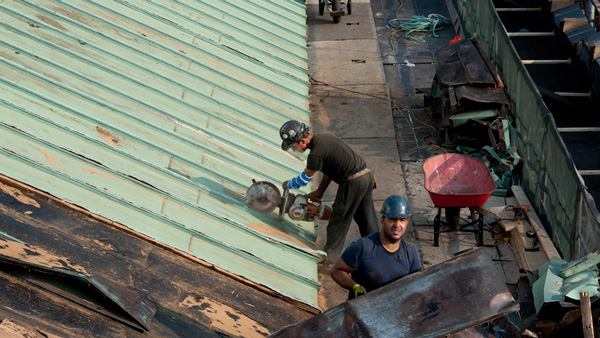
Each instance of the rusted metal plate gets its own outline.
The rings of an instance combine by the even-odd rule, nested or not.
[[[437,66],[437,75],[441,83],[448,86],[454,86],[464,84],[476,84],[494,86],[496,85],[494,78],[481,56],[470,40],[462,40],[454,44],[436,51],[435,57]]]
[[[361,297],[347,302],[322,314],[295,326],[284,329],[272,336],[348,337],[389,337],[392,331],[394,336],[409,337],[437,337],[455,333],[518,310],[519,306],[510,293],[490,258],[483,249],[478,249],[418,273],[410,275]]]
[[[157,305],[136,293],[100,276],[90,277],[82,268],[72,264],[68,258],[59,256],[40,248],[8,239],[0,235],[0,269],[72,301],[139,330],[150,330],[150,323],[156,312]]]
[[[509,105],[510,103],[505,93],[503,88],[487,87],[481,87],[466,85],[461,85],[454,88],[454,92],[456,96],[457,101],[462,105],[468,103],[464,101],[471,101],[481,103],[493,103]]]

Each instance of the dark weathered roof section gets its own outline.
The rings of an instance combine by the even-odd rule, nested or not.
[[[261,215],[246,208],[243,196],[252,179],[272,181],[277,184],[295,175],[302,167],[302,162],[279,149],[278,127],[290,118],[306,120],[309,114],[305,6],[296,1],[157,0],[153,1],[43,1],[10,1],[0,3],[0,157],[0,174],[27,184],[127,227],[174,248],[278,293],[316,308],[318,287],[313,224],[280,223],[275,215]]]
[[[409,275],[362,296],[346,302],[300,324],[284,328],[275,333],[270,337],[330,337],[333,331],[344,337],[389,337],[391,332],[400,337],[436,337],[447,336],[517,311],[519,307],[499,275],[487,253],[482,249],[477,249],[417,273]]]

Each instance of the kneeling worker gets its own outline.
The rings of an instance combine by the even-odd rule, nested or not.
[[[383,202],[380,221],[382,227],[381,231],[361,238],[350,245],[343,253],[331,270],[331,276],[335,282],[349,291],[349,300],[381,287],[409,274],[422,270],[420,256],[415,246],[402,239],[408,225],[410,213],[410,207],[407,200],[399,195],[391,195]]]

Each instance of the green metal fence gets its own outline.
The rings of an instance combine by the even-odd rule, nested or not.
[[[545,105],[536,86],[522,63],[509,38],[491,0],[470,1],[466,0],[452,0],[456,9],[466,38],[476,37],[503,80],[508,94],[514,106],[512,121],[516,128],[518,152],[523,158],[523,166],[522,185],[532,205],[543,222],[557,249],[566,260],[576,259],[600,248],[600,216],[593,200],[586,190],[583,182],[576,170],[572,159],[558,131],[552,115]]]

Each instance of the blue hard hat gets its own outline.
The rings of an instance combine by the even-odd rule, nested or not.
[[[381,212],[382,216],[390,218],[396,218],[400,219],[409,218],[411,214],[410,206],[407,200],[403,197],[399,195],[391,195],[385,200],[382,206]]]

